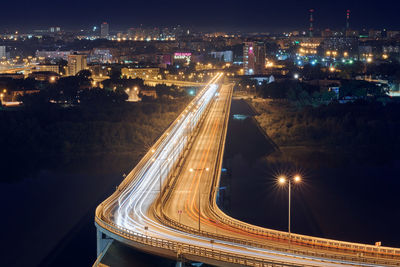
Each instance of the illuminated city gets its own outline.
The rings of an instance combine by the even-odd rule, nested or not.
[[[343,0],[332,3],[313,1],[303,4],[293,0],[247,3],[218,1],[188,2],[132,2],[76,1],[55,3],[48,0],[39,0],[34,3],[4,2],[0,25],[0,146],[2,150],[0,192],[4,205],[2,266],[18,267],[33,266],[177,266],[400,266],[400,208],[398,199],[400,160],[400,25],[398,21],[399,4],[388,0],[350,3]]]

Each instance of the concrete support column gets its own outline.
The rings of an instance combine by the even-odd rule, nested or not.
[[[113,239],[108,237],[103,233],[97,229],[97,258],[103,252],[105,252],[111,244],[113,240]]]

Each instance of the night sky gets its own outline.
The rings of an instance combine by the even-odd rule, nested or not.
[[[327,28],[336,29],[342,29],[345,24],[345,9],[352,9],[351,26],[356,29],[367,28],[377,28],[400,29],[399,11],[400,7],[399,0],[333,0],[329,1],[323,0],[318,1],[278,0],[235,1],[219,0],[214,1],[206,0],[202,1],[180,0],[172,1],[136,0],[95,0],[31,0],[11,1],[7,0],[1,2],[0,30],[8,29],[13,30],[17,29],[24,30],[43,28],[50,26],[60,26],[67,29],[84,29],[99,24],[103,21],[109,22],[111,30],[123,30],[129,27],[136,27],[142,24],[146,26],[165,26],[179,24],[201,29],[216,30],[239,30],[276,31],[291,29],[306,29],[308,22],[307,13],[310,8],[315,8],[315,28],[323,29]]]

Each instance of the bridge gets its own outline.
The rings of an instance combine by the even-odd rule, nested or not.
[[[144,84],[151,86],[155,86],[159,84],[164,84],[168,86],[177,85],[175,86],[188,87],[203,87],[207,84],[205,83],[196,82],[190,81],[174,80],[160,79],[144,79]],[[110,78],[109,76],[92,76],[93,81],[94,81],[98,83]]]
[[[95,215],[95,224],[97,228],[97,242],[98,264],[112,242],[116,240],[127,245],[146,252],[176,260],[178,265],[185,261],[202,262],[218,266],[400,266],[400,249],[332,240],[296,234],[259,227],[232,218],[222,212],[215,203],[217,195],[233,88],[233,84],[222,84],[223,73],[219,73],[205,86],[156,142],[110,197],[97,207]]]
[[[144,82],[147,85],[151,86],[155,86],[158,84],[164,84],[168,86],[177,85],[175,86],[188,87],[202,87],[206,85],[206,83],[202,83],[189,81],[171,80],[167,80],[149,79],[145,79]]]

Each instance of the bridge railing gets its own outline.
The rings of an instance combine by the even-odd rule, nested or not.
[[[241,265],[250,266],[280,266],[284,267],[289,266],[311,267],[316,265],[308,264],[299,264],[293,259],[294,263],[291,264],[286,262],[275,260],[267,260],[262,258],[249,256],[245,256],[231,252],[205,247],[179,242],[149,236],[127,229],[125,229],[111,222],[105,222],[96,215],[95,220],[98,226],[112,233],[139,244],[168,250],[174,253],[178,256],[182,256],[185,258],[190,258],[190,256],[201,257],[212,259],[219,261]]]

